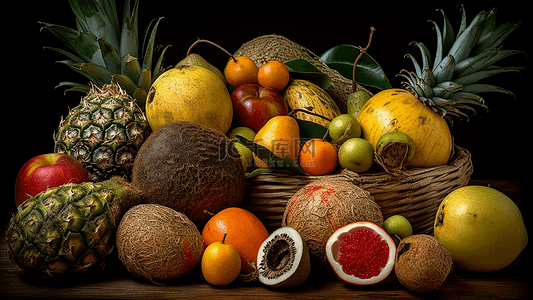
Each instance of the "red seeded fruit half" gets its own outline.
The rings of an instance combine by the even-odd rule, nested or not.
[[[388,235],[384,229],[374,223],[361,221],[349,224],[338,229],[331,235],[326,244],[326,252],[327,258],[334,272],[338,278],[347,283],[358,285],[369,285],[377,283],[386,278],[392,271],[394,264],[396,248],[395,244],[392,238]]]

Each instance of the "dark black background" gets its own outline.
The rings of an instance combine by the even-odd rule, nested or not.
[[[408,44],[413,41],[423,42],[432,52],[435,48],[436,36],[429,19],[442,26],[442,16],[436,9],[443,8],[456,31],[459,25],[461,14],[455,3],[448,4],[428,1],[425,5],[410,2],[391,4],[379,1],[370,1],[347,5],[330,1],[314,4],[290,5],[268,1],[249,3],[210,4],[202,1],[181,2],[154,0],[140,0],[140,24],[141,32],[152,18],[164,16],[158,31],[156,43],[173,46],[166,53],[166,65],[174,65],[185,56],[188,48],[197,38],[212,40],[233,53],[245,42],[261,35],[274,33],[283,35],[319,54],[338,44],[366,45],[370,25],[377,29],[369,52],[381,65],[394,87],[400,87],[401,78],[394,76],[402,69],[412,70],[412,62],[403,56],[409,52],[419,59],[419,49]],[[3,112],[3,152],[5,177],[3,185],[2,215],[10,215],[14,211],[13,190],[17,172],[25,162],[35,156],[53,151],[53,133],[58,127],[61,116],[66,116],[70,107],[74,107],[83,95],[75,92],[63,95],[64,89],[53,88],[61,81],[88,82],[85,78],[55,61],[65,59],[59,53],[43,49],[43,45],[65,48],[48,30],[41,31],[37,20],[75,28],[75,19],[67,1],[36,1],[18,9],[4,10],[5,17],[13,16],[4,27],[4,56],[3,103],[8,105]],[[486,81],[506,88],[516,93],[516,98],[497,93],[484,95],[489,112],[481,110],[467,122],[456,120],[451,128],[456,144],[466,148],[472,153],[474,168],[473,178],[508,178],[528,181],[531,164],[531,92],[531,70],[523,70],[521,74],[511,73],[496,76]],[[464,5],[469,21],[480,11],[498,7],[497,23],[523,20],[522,26],[510,35],[503,44],[506,49],[517,49],[529,53],[531,48],[531,18],[525,3],[517,4],[507,1],[497,3],[479,2]],[[227,59],[226,55],[210,45],[201,44],[194,50],[215,65],[222,69]],[[524,54],[501,61],[499,65],[520,65],[530,69],[531,62]],[[121,15],[123,2],[118,0],[117,5]]]

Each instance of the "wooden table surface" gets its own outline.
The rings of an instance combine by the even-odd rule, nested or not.
[[[407,298],[443,298],[447,299],[458,298],[492,298],[529,299],[533,298],[531,246],[529,244],[513,263],[500,271],[489,273],[471,273],[459,270],[454,267],[442,286],[436,291],[421,296],[411,293],[400,284],[393,272],[387,279],[373,286],[361,287],[344,284],[334,277],[321,274],[313,274],[303,286],[286,290],[271,289],[257,282],[250,283],[236,282],[221,288],[214,287],[200,279],[198,269],[184,278],[169,282],[165,285],[155,285],[148,281],[132,277],[122,265],[114,251],[103,271],[80,278],[53,282],[38,280],[23,273],[8,259],[7,246],[4,235],[8,221],[3,220],[0,242],[0,299],[27,298],[110,299],[140,299],[190,298],[254,298],[258,297],[275,298],[371,298],[379,299],[392,298],[398,299]],[[511,180],[472,180],[470,184],[489,185],[503,192],[514,200],[520,208],[528,225],[530,224],[525,213],[526,207],[529,212],[529,197],[525,195],[527,187],[522,182]],[[532,228],[528,227],[531,233]]]

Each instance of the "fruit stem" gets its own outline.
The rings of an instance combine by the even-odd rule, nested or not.
[[[225,238],[226,240],[227,233],[224,233],[224,235],[221,243],[224,244],[225,242]]]
[[[324,142],[325,140],[326,142],[326,139],[329,133],[329,128],[328,128],[325,133],[321,140]]]
[[[376,30],[375,28],[371,26],[370,29],[370,31],[368,43],[366,47],[361,49],[361,47],[358,48],[360,48],[360,52],[358,56],[356,58],[354,62],[352,73],[352,78],[353,92],[357,91],[356,90],[356,71],[357,63],[366,52],[369,48],[371,44],[374,32]]]
[[[219,45],[211,41],[203,39],[199,39],[193,43],[189,48],[186,55],[187,56],[191,53],[192,49],[197,45],[203,42],[206,43],[210,44],[218,48],[227,54],[231,58],[236,62],[238,62],[237,61],[233,55],[228,51]]]

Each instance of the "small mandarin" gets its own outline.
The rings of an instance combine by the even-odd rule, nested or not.
[[[258,69],[254,61],[248,57],[244,56],[230,58],[224,70],[224,74],[228,84],[235,88],[242,84],[251,83],[258,83]]]
[[[289,81],[290,77],[288,68],[280,61],[271,61],[261,66],[258,72],[258,81],[261,86],[265,87],[269,87],[274,89],[279,92],[284,89],[287,85]]]
[[[303,145],[299,157],[299,164],[301,169],[308,174],[316,176],[331,174],[336,168],[338,164],[337,155],[337,151],[333,145],[327,141],[316,138],[308,141]]]

